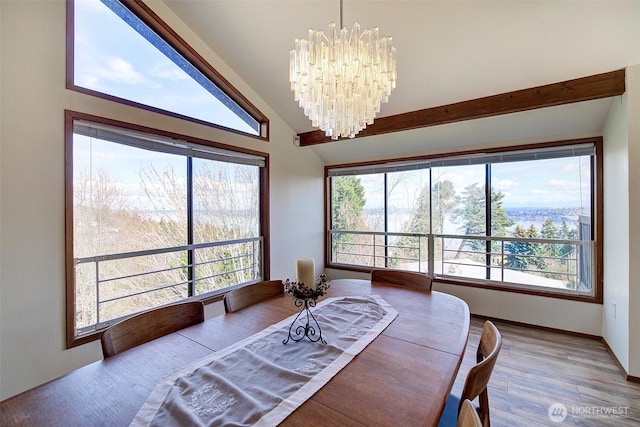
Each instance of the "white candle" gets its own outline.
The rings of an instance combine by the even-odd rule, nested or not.
[[[309,289],[315,289],[315,271],[314,260],[311,258],[301,258],[297,260],[297,282],[303,282]]]

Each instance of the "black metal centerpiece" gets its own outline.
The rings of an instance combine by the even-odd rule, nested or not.
[[[284,284],[284,292],[295,298],[294,305],[302,308],[290,326],[287,339],[283,340],[283,344],[287,344],[289,340],[297,342],[303,340],[305,337],[312,342],[319,342],[327,344],[322,337],[322,332],[318,322],[310,309],[315,307],[318,298],[326,293],[330,285],[324,274],[319,276],[319,280],[314,287],[308,287],[302,282],[290,282],[288,278]],[[297,319],[300,319],[300,323],[296,326]]]

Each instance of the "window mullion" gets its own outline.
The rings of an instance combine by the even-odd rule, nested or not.
[[[192,157],[187,157],[187,233],[188,245],[194,245],[194,230],[193,223],[194,219],[193,198],[193,161]],[[193,296],[196,294],[195,289],[196,278],[195,277],[195,269],[194,264],[195,260],[194,249],[192,248],[187,251],[187,257],[188,291],[188,295]]]
[[[388,177],[388,173],[384,173],[384,195],[385,193],[384,202],[384,229],[385,233],[384,238],[384,264],[385,268],[388,268],[388,243],[389,245],[388,236]],[[374,249],[375,252],[375,246]]]
[[[485,166],[485,213],[486,220],[485,224],[486,236],[492,236],[492,204],[491,171],[491,164],[487,163]],[[485,243],[486,256],[485,254],[486,262],[486,279],[491,280],[491,241],[487,240]]]
[[[428,250],[428,272],[432,277],[435,276],[435,242],[433,224],[433,187],[432,174],[433,168],[429,167],[428,172],[429,198],[429,227]],[[438,230],[439,233],[444,233],[444,230]],[[442,239],[442,244],[444,247],[444,239]]]

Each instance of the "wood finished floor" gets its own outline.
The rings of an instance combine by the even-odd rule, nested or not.
[[[492,427],[547,426],[640,426],[640,384],[626,381],[613,360],[600,341],[494,321],[504,341],[488,387]],[[475,355],[484,319],[472,318],[469,339],[463,361],[452,392],[460,395],[468,369],[475,363]],[[563,422],[553,422],[548,415],[549,407],[555,403],[562,403],[567,409],[568,415]],[[606,411],[613,407],[622,412],[627,411],[626,417],[606,417],[602,413],[589,416],[587,412]]]

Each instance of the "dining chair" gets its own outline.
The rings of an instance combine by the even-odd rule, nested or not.
[[[371,272],[371,281],[377,281],[414,287],[428,290],[432,290],[432,279],[428,274],[410,271],[389,269],[373,269]]]
[[[270,297],[281,294],[284,292],[283,284],[281,280],[273,280],[269,281],[262,281],[235,289],[225,294],[224,299],[225,312],[228,313],[234,312],[243,308]]]
[[[482,427],[482,423],[477,412],[472,403],[469,399],[465,399],[462,403],[458,417],[457,423],[456,427]]]
[[[490,415],[487,386],[497,359],[502,344],[501,335],[497,328],[492,322],[487,320],[484,324],[476,354],[476,364],[469,371],[466,377],[464,386],[460,396],[451,394],[448,399],[439,423],[438,427],[449,427],[456,426],[463,402],[467,400],[473,401],[477,396],[479,399],[479,407],[475,408],[481,420],[483,427],[490,427]]]
[[[101,341],[103,357],[107,358],[139,345],[190,326],[204,321],[204,304],[199,301],[188,301],[155,308],[132,316],[109,327],[101,334]]]

